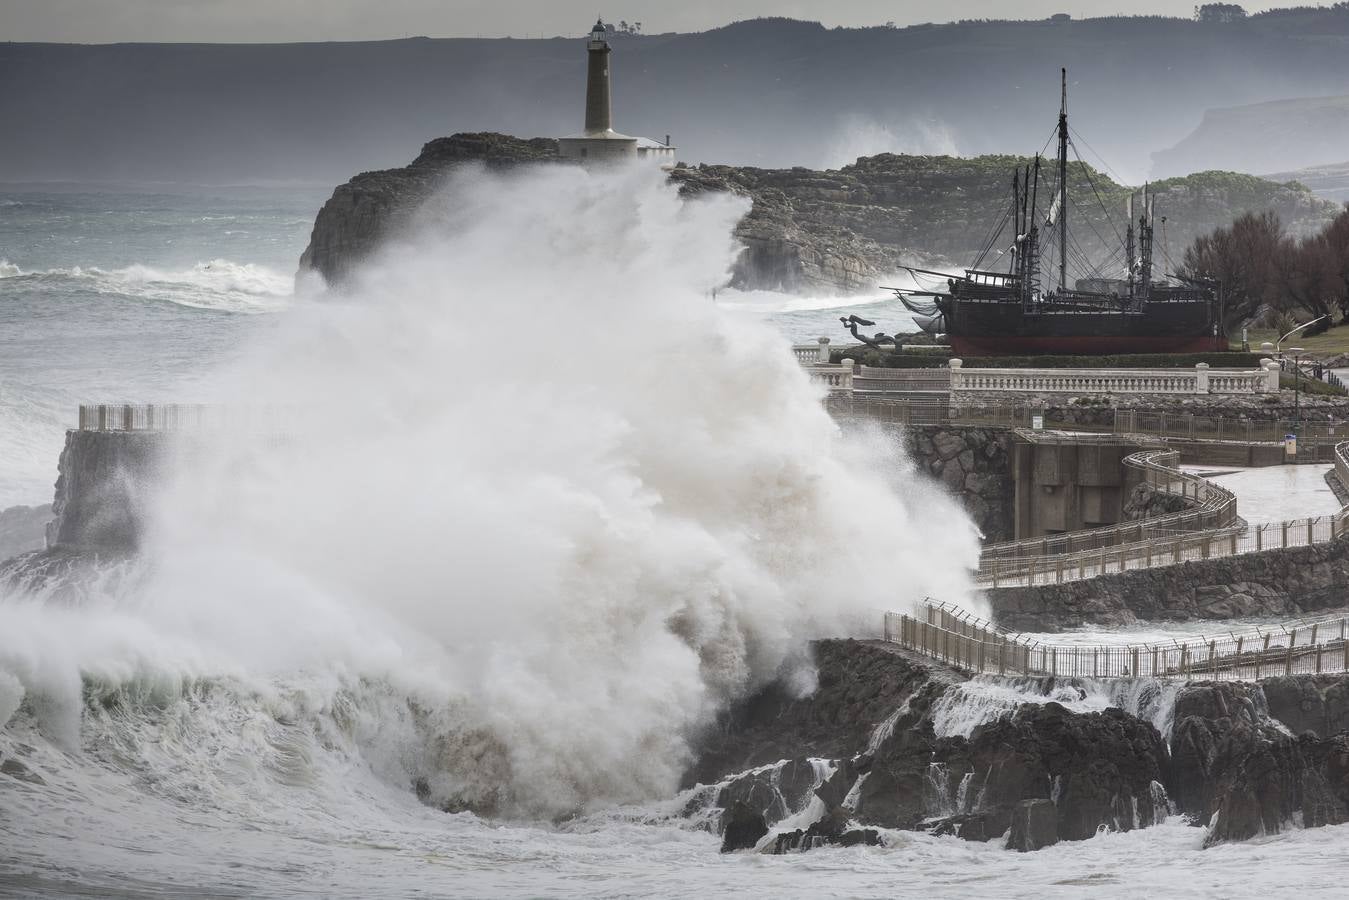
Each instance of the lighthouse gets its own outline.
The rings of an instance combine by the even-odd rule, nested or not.
[[[559,155],[565,159],[574,159],[589,165],[636,159],[673,164],[676,150],[667,137],[664,142],[622,134],[614,131],[612,126],[610,45],[609,28],[598,19],[587,37],[587,72],[584,129],[581,133],[559,139]]]

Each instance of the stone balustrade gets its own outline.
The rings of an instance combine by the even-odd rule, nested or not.
[[[815,343],[793,344],[792,351],[797,361],[803,365],[830,365],[830,339],[826,337],[819,337]]]
[[[832,394],[849,394],[853,393],[854,363],[851,359],[844,359],[837,365],[825,365],[817,364],[809,367],[806,371],[812,383],[824,386]]]
[[[1210,394],[1255,394],[1278,391],[1278,364],[1262,359],[1261,368],[1252,370],[1212,369],[1205,363],[1198,363],[1194,369],[1107,369],[1103,368],[1055,369],[988,368],[965,369],[961,359],[953,359],[949,362],[951,390],[956,393],[1007,392],[1086,394],[1106,393],[1203,395]]]

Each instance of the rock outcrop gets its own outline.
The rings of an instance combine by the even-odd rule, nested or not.
[[[541,138],[527,140],[494,133],[462,133],[430,141],[409,167],[362,173],[337,188],[316,217],[310,240],[300,259],[300,271],[316,271],[328,282],[337,285],[386,241],[409,225],[418,209],[451,172],[466,164],[479,164],[491,169],[502,169],[524,163],[559,163],[556,140]]]
[[[674,167],[669,176],[687,198],[714,191],[749,197],[753,205],[735,231],[745,247],[733,271],[732,286],[799,293],[869,290],[903,263],[932,267],[953,261],[969,262],[980,250],[990,224],[1002,215],[1007,202],[1009,172],[1026,160],[1007,156],[968,158],[887,154],[858,158],[854,164],[822,171],[803,168],[777,169],[707,165]],[[319,214],[299,267],[338,284],[384,241],[404,227],[449,171],[476,160],[491,168],[558,162],[555,140],[539,138],[527,140],[494,133],[463,133],[429,142],[414,162],[405,168],[360,174],[336,190]],[[1177,178],[1155,187],[1158,208],[1169,211],[1172,246],[1185,246],[1193,237],[1228,223],[1246,208],[1275,208],[1294,232],[1313,231],[1336,214],[1336,205],[1312,196],[1305,188],[1238,176],[1225,180],[1218,173],[1203,173],[1195,183]],[[1102,259],[1117,249],[1096,236],[1113,233],[1094,196],[1098,188],[1112,210],[1121,206],[1128,189],[1093,171],[1094,187],[1079,177],[1077,206],[1089,211],[1087,225],[1077,234],[1086,255]]]
[[[975,684],[938,665],[881,642],[823,641],[815,644],[820,686],[808,696],[792,698],[772,687],[729,714],[703,742],[707,750],[690,773],[689,782],[701,781],[686,809],[723,832],[724,848],[796,853],[826,846],[885,842],[887,831],[922,829],[975,841],[1001,840],[1012,850],[1030,851],[1061,841],[1087,840],[1100,832],[1148,827],[1177,812],[1206,829],[1205,846],[1286,830],[1349,821],[1349,683],[1347,675],[1279,677],[1259,683],[1191,683],[1176,690],[1170,719],[1161,707],[1169,693],[1155,692],[1142,716],[1116,708],[1078,713],[1049,698],[1081,696],[1088,682],[1062,679],[982,679]],[[937,725],[961,702],[977,703],[991,681],[1022,699],[964,733],[938,734]],[[738,760],[755,760],[753,769],[737,771]],[[1172,722],[1160,733],[1153,721]]]
[[[1349,822],[1349,733],[1326,734],[1308,730],[1294,737],[1281,720],[1269,717],[1263,687],[1285,694],[1302,678],[1287,678],[1263,685],[1197,684],[1187,686],[1177,698],[1172,743],[1177,808],[1198,825],[1209,826],[1205,846],[1277,833],[1290,827],[1311,827]],[[1284,697],[1279,706],[1283,715],[1295,713]],[[1347,681],[1341,676],[1335,688],[1343,691]],[[1319,693],[1318,686],[1310,684],[1311,692]],[[1318,722],[1322,727],[1340,723]]]

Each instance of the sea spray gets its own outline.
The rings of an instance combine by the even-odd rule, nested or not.
[[[90,603],[90,617],[38,607],[25,627],[0,634],[0,671],[20,650],[36,659],[57,645],[68,649],[14,675],[31,697],[64,697],[38,726],[65,733],[78,724],[81,674],[96,672],[103,691],[145,680],[220,685],[228,704],[186,706],[179,714],[253,718],[254,696],[284,722],[327,736],[279,768],[290,781],[328,746],[357,754],[388,783],[448,808],[544,818],[672,794],[696,736],[728,702],[779,676],[807,685],[809,638],[876,632],[879,613],[930,595],[969,602],[975,533],[952,502],[914,476],[881,439],[844,441],[779,335],[753,318],[719,310],[706,291],[725,278],[737,249],[729,234],[745,205],[727,196],[685,202],[651,169],[599,174],[563,167],[501,176],[464,173],[427,207],[417,228],[359,272],[346,292],[299,298],[280,325],[214,381],[215,401],[238,406],[267,402],[292,413],[277,433],[224,433],[180,458],[156,504],[145,552],[145,578]],[[204,727],[185,770],[209,764],[211,742],[227,742],[228,728]]]

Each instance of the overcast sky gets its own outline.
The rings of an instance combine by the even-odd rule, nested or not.
[[[970,18],[1041,18],[1058,11],[1087,17],[1121,13],[1189,16],[1194,0],[1020,0],[1014,3],[985,0],[607,0],[284,0],[0,0],[0,38],[13,41],[93,42],[154,41],[261,42],[382,39],[411,36],[524,37],[582,34],[599,11],[607,20],[641,22],[646,33],[704,30],[740,19],[774,15],[822,21],[826,25],[860,26],[895,22],[900,25]]]

